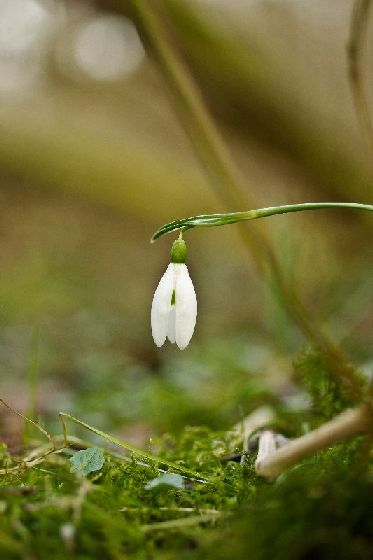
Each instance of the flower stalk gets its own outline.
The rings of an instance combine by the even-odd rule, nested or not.
[[[152,242],[164,235],[178,230],[183,231],[197,227],[213,227],[227,225],[286,213],[327,209],[347,209],[354,210],[373,211],[373,205],[354,203],[332,202],[321,202],[317,203],[303,203],[277,206],[239,212],[214,214],[200,215],[189,217],[173,221],[164,225],[153,234],[151,241]]]

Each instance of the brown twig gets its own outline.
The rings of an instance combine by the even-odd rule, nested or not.
[[[365,404],[357,408],[346,410],[335,418],[309,433],[290,442],[279,449],[274,450],[274,445],[267,444],[269,439],[267,430],[261,436],[263,441],[259,440],[259,451],[255,465],[256,473],[261,476],[270,480],[274,479],[285,470],[289,467],[298,463],[303,459],[334,444],[362,433],[365,433],[372,429],[372,411],[369,405]]]
[[[356,114],[367,150],[368,159],[371,163],[373,156],[373,125],[367,98],[365,91],[365,87],[363,67],[364,57],[366,46],[366,39],[371,5],[371,0],[356,0],[353,7],[351,20],[350,35],[347,49],[349,72],[349,80],[353,98]]]

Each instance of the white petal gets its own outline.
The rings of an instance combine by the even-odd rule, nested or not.
[[[174,273],[173,264],[171,263],[167,268],[158,285],[153,298],[151,313],[151,323],[152,333],[155,344],[159,347],[163,345],[166,339],[169,321],[169,316],[171,309],[171,300],[174,287]]]
[[[171,343],[175,343],[176,333],[176,320],[175,309],[175,305],[173,305],[170,310],[169,315],[168,327],[167,336],[169,340]]]
[[[197,310],[197,300],[193,284],[185,264],[174,264],[175,270],[175,320],[176,342],[177,346],[182,350],[187,347],[193,334],[196,322]]]

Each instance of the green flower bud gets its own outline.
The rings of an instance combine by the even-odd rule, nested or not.
[[[185,241],[180,237],[179,238],[175,240],[172,246],[171,253],[171,262],[174,263],[185,263],[187,250]]]

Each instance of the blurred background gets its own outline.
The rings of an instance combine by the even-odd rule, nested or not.
[[[279,400],[293,407],[306,406],[297,388],[292,365],[293,357],[307,342],[282,305],[271,281],[259,275],[234,226],[188,232],[188,264],[198,295],[199,314],[194,338],[184,353],[169,344],[157,350],[150,335],[150,306],[155,288],[168,263],[171,237],[149,244],[153,231],[166,222],[193,214],[247,209],[224,207],[182,127],[170,93],[155,63],[148,57],[124,2],[61,0],[0,0],[0,396],[17,409],[28,412],[56,431],[58,410],[69,412],[104,430],[110,430],[138,443],[161,431],[179,431],[186,423],[226,429],[260,404]],[[194,78],[244,178],[248,193],[257,207],[308,201],[339,201],[372,202],[372,162],[366,154],[354,111],[348,80],[346,48],[352,8],[352,0],[167,0],[163,5],[174,41]],[[287,278],[337,342],[361,368],[372,367],[372,221],[369,214],[325,211],[268,218],[265,223]],[[18,419],[1,410],[0,435],[11,444],[18,440],[22,427]],[[373,101],[373,68],[365,63],[367,96]],[[373,53],[373,32],[369,32],[367,61]]]

